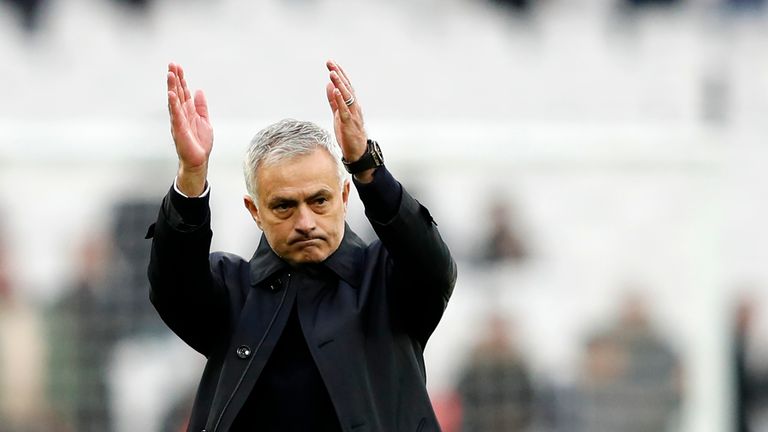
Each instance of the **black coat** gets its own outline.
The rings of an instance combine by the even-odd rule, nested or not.
[[[384,224],[369,218],[380,240],[366,246],[347,226],[341,245],[322,265],[338,283],[317,285],[306,272],[294,271],[272,251],[264,237],[250,262],[228,253],[208,253],[212,236],[207,199],[186,199],[171,190],[164,200],[157,221],[147,235],[153,238],[149,272],[151,301],[169,327],[190,346],[208,358],[197,394],[188,431],[227,432],[249,395],[281,333],[291,309],[287,306],[296,301],[305,339],[329,393],[343,431],[440,431],[426,390],[423,351],[446,306],[456,280],[456,266],[427,209],[402,189],[395,216]],[[205,215],[196,221],[185,216],[196,213]]]

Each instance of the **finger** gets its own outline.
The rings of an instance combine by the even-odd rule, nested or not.
[[[171,122],[174,127],[178,126],[181,127],[186,123],[186,114],[178,96],[175,92],[169,90],[168,94],[169,104],[169,109],[171,117]]]
[[[184,106],[181,102],[179,95],[173,92],[168,92],[168,105],[171,111],[171,124],[175,127],[185,128],[189,123],[187,114],[184,110]]]
[[[183,91],[185,102],[192,99],[192,95],[187,85],[186,80],[182,78],[181,80],[181,84]]]
[[[341,67],[340,65],[334,64],[337,68],[337,73],[338,71],[340,75],[348,89],[354,94],[354,92],[355,92],[350,80],[349,80],[348,76]]]
[[[341,78],[350,90],[352,90],[352,87],[350,82],[340,65],[339,65],[335,62],[331,60],[330,60],[328,61],[327,62],[327,67],[329,71],[335,71],[339,74]]]
[[[167,91],[171,92],[175,92],[176,86],[175,81],[176,77],[174,73],[174,72],[171,71],[169,66],[169,70],[167,74]]]
[[[169,72],[168,83],[168,91],[173,93],[175,95],[181,106],[183,109],[183,96],[179,93],[181,90],[178,77],[174,72]]]
[[[182,103],[192,99],[191,93],[187,85],[183,68],[178,64],[178,74],[180,81],[181,87],[183,92],[183,96]]]
[[[185,100],[183,88],[181,82],[181,75],[183,72],[180,65],[173,63],[169,64],[169,68],[174,75],[174,87],[172,90],[177,96],[181,104],[183,104]]]
[[[344,83],[341,79],[339,75],[336,71],[331,71],[330,76],[331,80],[334,85],[341,93],[345,101],[349,100],[352,96],[352,94]]]
[[[335,113],[338,108],[336,102],[334,91],[335,91],[335,87],[332,83],[328,82],[326,86],[326,92],[328,101],[330,106],[333,113]]]
[[[327,66],[330,71],[336,71],[339,75],[351,93],[354,94],[355,92],[347,75],[343,69],[340,65],[333,61],[329,60],[327,63]]]
[[[170,87],[170,80],[169,83],[169,91],[173,91],[179,97],[181,102],[183,103],[183,92],[181,86],[179,75],[179,65],[174,63],[170,63],[168,67],[169,74],[173,74],[174,79],[173,83],[173,87]]]
[[[172,90],[176,95],[179,100],[179,101],[182,105],[184,101],[184,95],[180,80],[178,76],[178,72],[177,71],[173,73],[174,80],[173,81],[174,86]]]
[[[177,94],[171,91],[169,94],[169,106],[171,118],[171,122],[172,126],[175,131],[180,131],[185,128],[188,123],[187,116],[184,110],[180,100]]]
[[[345,123],[351,118],[351,112],[349,108],[346,104],[341,92],[338,88],[334,88],[334,99],[338,108],[339,115],[342,122]]]
[[[197,114],[201,117],[207,120],[209,117],[207,102],[204,92],[201,90],[197,90],[194,97],[194,103]]]

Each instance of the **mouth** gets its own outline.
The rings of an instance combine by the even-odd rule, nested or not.
[[[291,244],[293,245],[303,247],[314,245],[315,245],[321,242],[323,240],[320,238],[310,238],[308,239],[302,239],[296,240]]]

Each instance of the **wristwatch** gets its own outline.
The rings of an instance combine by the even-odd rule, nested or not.
[[[347,171],[353,175],[367,170],[381,166],[384,164],[383,155],[377,142],[368,138],[367,143],[367,150],[365,154],[357,160],[353,162],[349,162],[342,158],[342,161]]]

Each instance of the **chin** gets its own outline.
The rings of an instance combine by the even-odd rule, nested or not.
[[[324,255],[314,255],[306,257],[305,261],[303,262],[310,263],[320,263],[324,261],[329,256],[326,254]]]
[[[323,262],[329,255],[327,253],[319,251],[302,251],[295,256],[294,262],[301,264],[315,264]]]

